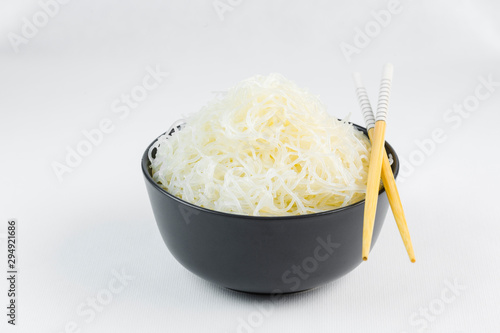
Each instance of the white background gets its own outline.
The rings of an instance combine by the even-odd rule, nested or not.
[[[348,60],[340,45],[353,45],[357,29],[376,28],[372,11],[388,10],[387,1],[232,1],[231,10],[223,13],[221,19],[210,0],[119,1],[105,0],[72,1],[59,7],[59,11],[36,34],[18,46],[17,53],[8,36],[22,35],[23,18],[31,21],[41,7],[35,0],[1,1],[0,14],[0,231],[5,237],[7,218],[16,217],[19,222],[19,269],[18,326],[6,325],[6,279],[0,283],[0,332],[62,332],[76,324],[75,332],[416,332],[424,328],[433,332],[491,332],[500,330],[499,182],[498,125],[500,118],[500,86],[461,116],[449,110],[456,104],[473,103],[480,76],[500,83],[500,6],[495,1],[402,1],[386,26],[370,32],[373,37]],[[320,96],[331,114],[342,118],[351,112],[352,121],[362,123],[350,76],[353,69],[361,72],[374,104],[383,63],[390,61],[396,66],[386,137],[406,163],[405,181],[399,183],[418,263],[409,263],[392,215],[387,217],[383,231],[368,261],[341,279],[309,292],[290,296],[275,304],[266,297],[232,292],[198,278],[177,263],[163,243],[155,223],[140,170],[140,156],[148,144],[182,116],[198,110],[219,92],[250,76],[278,72]],[[60,182],[53,171],[52,162],[64,163],[68,147],[75,148],[84,138],[82,131],[94,129],[104,117],[113,121],[114,130]],[[112,109],[112,103],[141,83],[149,66],[171,73],[139,106],[122,119]],[[78,308],[96,296],[105,295],[114,271],[123,271],[134,278],[92,317],[76,313]],[[1,238],[1,268],[6,269],[6,240]],[[432,145],[428,142],[436,128],[446,139]],[[455,281],[464,288],[453,295],[446,284]],[[430,307],[428,320],[418,313]],[[416,143],[427,142],[427,155]],[[445,303],[442,294],[455,298]],[[242,320],[253,326],[240,328]]]

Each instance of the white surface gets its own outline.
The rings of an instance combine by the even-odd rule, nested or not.
[[[241,319],[257,321],[251,332],[416,332],[424,326],[411,315],[431,305],[438,314],[427,321],[429,332],[491,332],[500,330],[499,193],[498,123],[500,119],[500,85],[486,97],[479,76],[500,82],[500,42],[499,3],[492,1],[402,1],[388,25],[348,62],[340,49],[343,42],[352,44],[357,29],[373,26],[371,11],[387,10],[387,2],[354,3],[346,1],[231,1],[235,7],[220,19],[211,1],[70,1],[15,54],[6,36],[10,32],[20,33],[23,17],[31,18],[40,8],[36,1],[2,1],[0,7],[0,155],[0,209],[1,233],[5,233],[7,218],[19,219],[20,288],[18,327],[9,327],[2,309],[0,327],[2,332],[62,332],[72,320],[82,332],[237,332]],[[399,184],[417,257],[416,265],[409,262],[392,216],[388,218],[370,260],[343,278],[314,291],[287,297],[262,315],[258,306],[269,299],[232,292],[199,279],[180,266],[168,252],[157,230],[142,179],[139,163],[143,148],[184,114],[197,110],[218,92],[251,75],[278,72],[320,95],[332,115],[342,117],[352,111],[352,121],[363,123],[351,81],[351,71],[360,71],[374,106],[382,65],[390,61],[395,66],[386,140],[393,144],[402,159],[420,162]],[[96,128],[103,118],[109,118],[115,126],[72,173],[59,182],[50,165],[54,161],[63,162],[67,146],[74,147],[84,138],[80,131]],[[141,83],[149,65],[171,73],[129,116],[111,111],[115,100]],[[94,318],[76,313],[80,304],[97,295],[104,295],[116,269],[135,277]],[[461,115],[448,113],[455,104],[472,103],[475,92],[483,99],[475,110]],[[446,283],[455,279],[466,287],[448,304],[438,299],[451,296]],[[418,143],[433,137],[440,141],[429,155],[418,155]],[[0,304],[6,304],[6,280],[0,279]],[[5,240],[1,240],[1,267],[5,268]]]

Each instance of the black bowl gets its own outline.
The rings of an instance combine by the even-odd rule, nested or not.
[[[147,189],[157,224],[164,241],[173,256],[186,268],[198,276],[230,289],[253,293],[286,293],[302,291],[317,287],[340,277],[350,272],[362,262],[362,239],[364,200],[339,209],[306,215],[274,217],[259,217],[233,214],[215,211],[197,206],[182,200],[170,194],[152,180],[147,148],[142,159],[142,167]],[[378,237],[389,206],[384,189],[379,192],[377,211],[373,234],[372,248]],[[399,170],[399,160],[393,148],[387,142],[384,147],[393,158],[392,168],[396,177]],[[354,124],[356,128],[366,133],[366,129]]]

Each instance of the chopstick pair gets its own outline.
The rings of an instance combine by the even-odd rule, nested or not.
[[[366,195],[363,228],[362,258],[366,261],[370,250],[376,212],[379,188],[381,177],[395,219],[405,247],[411,262],[415,262],[415,256],[409,232],[400,197],[397,188],[387,153],[384,146],[385,142],[385,136],[386,122],[393,72],[393,65],[387,64],[384,68],[380,86],[376,117],[374,116],[370,102],[365,88],[362,83],[360,73],[354,73],[353,77],[359,104],[366,124],[368,135],[372,143],[372,149],[371,153]]]

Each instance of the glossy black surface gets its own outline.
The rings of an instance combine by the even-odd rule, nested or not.
[[[186,268],[195,274],[205,279],[234,290],[255,293],[285,293],[302,291],[316,287],[338,278],[350,272],[362,262],[361,254],[364,201],[340,209],[314,214],[289,217],[258,217],[229,214],[206,209],[188,203],[168,193],[151,179],[148,156],[149,146],[142,157],[142,167],[147,189],[157,224],[164,241],[173,256]],[[380,190],[372,246],[376,243],[389,206],[385,191]],[[394,162],[392,167],[396,177],[399,170],[399,161],[392,147],[386,143],[387,152],[393,155]],[[366,133],[365,129],[355,125],[359,129]]]

